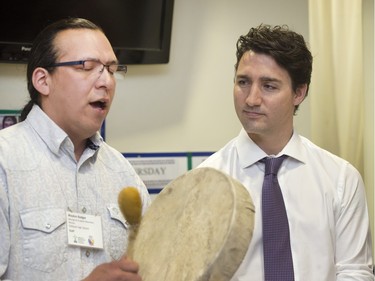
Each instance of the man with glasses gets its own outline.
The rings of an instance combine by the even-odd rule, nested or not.
[[[119,193],[125,186],[134,186],[140,191],[144,211],[151,202],[146,187],[122,154],[105,143],[98,132],[109,111],[115,92],[116,82],[115,73],[126,73],[127,67],[118,63],[110,43],[101,29],[90,21],[76,17],[56,22],[45,28],[35,39],[27,68],[27,82],[30,99],[21,113],[21,122],[0,132],[0,280],[140,280],[137,264],[124,256],[127,244],[127,225],[119,210],[117,199]]]

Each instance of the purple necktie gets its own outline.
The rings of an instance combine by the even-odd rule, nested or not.
[[[294,276],[292,256],[290,246],[289,225],[283,198],[277,178],[278,171],[283,161],[288,156],[284,155],[277,158],[265,158],[261,161],[265,163],[265,174],[262,192],[262,211],[263,233],[264,268],[265,276],[265,281],[294,281]]]

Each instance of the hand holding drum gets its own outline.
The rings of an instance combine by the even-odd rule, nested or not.
[[[247,251],[253,233],[255,209],[249,193],[241,183],[220,171],[212,168],[196,168],[168,183],[154,200],[142,219],[138,225],[129,237],[128,255],[138,263],[140,268],[139,272],[144,281],[229,281],[241,263]],[[119,196],[120,207],[126,219],[131,223],[121,205]],[[123,208],[127,209],[124,202]]]

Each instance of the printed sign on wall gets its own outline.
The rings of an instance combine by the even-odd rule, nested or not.
[[[125,153],[123,154],[129,161],[132,165],[147,187],[150,194],[155,194],[159,193],[161,189],[174,179],[199,165],[202,161],[212,154],[212,152],[199,152],[185,153]]]

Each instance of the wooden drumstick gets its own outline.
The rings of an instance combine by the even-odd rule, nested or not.
[[[119,207],[122,213],[126,220],[130,225],[130,230],[128,238],[128,243],[127,254],[131,259],[133,255],[133,247],[136,236],[138,231],[139,225],[141,221],[142,211],[142,203],[140,195],[138,189],[134,187],[126,187],[121,190],[118,197],[118,201]]]

